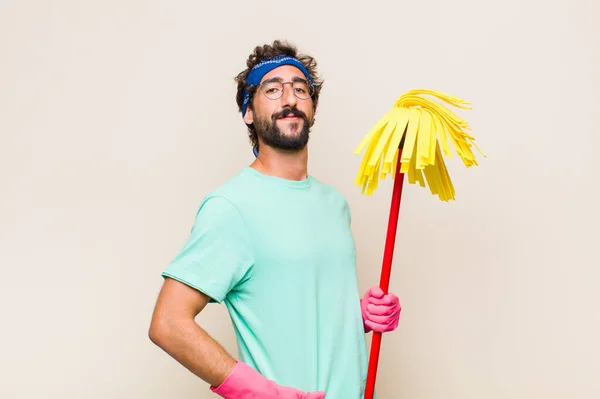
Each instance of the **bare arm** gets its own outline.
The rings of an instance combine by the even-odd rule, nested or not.
[[[227,353],[223,347],[195,322],[195,318],[208,302],[210,297],[176,280],[166,278],[158,297],[152,317],[151,325],[149,331],[149,339],[190,371],[203,380],[213,386],[217,386],[221,384],[236,364],[236,360]]]

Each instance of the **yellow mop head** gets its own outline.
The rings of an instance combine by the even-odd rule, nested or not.
[[[367,134],[354,152],[359,155],[366,146],[366,151],[356,178],[355,183],[362,187],[362,194],[371,195],[378,186],[379,179],[384,179],[387,174],[395,176],[398,160],[399,148],[402,150],[400,172],[407,174],[408,182],[412,184],[417,182],[424,188],[426,180],[432,194],[437,195],[441,201],[454,200],[455,191],[447,171],[442,153],[451,158],[449,140],[467,168],[477,164],[471,148],[472,144],[485,157],[479,148],[474,144],[474,138],[464,131],[470,130],[468,123],[453,113],[446,107],[420,95],[428,94],[444,101],[458,108],[469,109],[468,102],[446,94],[424,89],[407,91],[396,102],[393,108],[384,115]]]

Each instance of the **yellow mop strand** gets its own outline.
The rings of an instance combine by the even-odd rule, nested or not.
[[[354,183],[362,187],[362,194],[371,195],[378,185],[380,179],[385,179],[387,174],[395,175],[395,170],[398,160],[400,144],[402,143],[401,167],[400,172],[405,173],[409,183],[414,184],[418,182],[421,187],[428,185],[432,194],[438,196],[441,201],[455,200],[455,191],[447,171],[442,153],[452,158],[450,143],[467,168],[478,164],[471,149],[472,145],[485,157],[482,151],[475,145],[473,137],[465,132],[470,129],[467,122],[455,114],[446,107],[420,95],[430,95],[458,108],[469,110],[468,102],[446,94],[424,89],[407,91],[396,102],[393,108],[378,121],[359,144],[354,153],[358,155],[367,147]]]

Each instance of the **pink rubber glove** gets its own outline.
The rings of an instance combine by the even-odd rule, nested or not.
[[[272,381],[267,379],[251,367],[239,360],[236,365],[224,381],[217,387],[210,386],[211,391],[226,399],[321,399],[325,398],[325,392],[320,391],[307,393],[297,390],[293,388],[279,385]]]
[[[383,333],[395,330],[398,326],[401,309],[399,299],[396,295],[389,293],[384,295],[383,290],[378,286],[373,286],[368,290],[360,301],[364,325],[365,333],[372,331]]]

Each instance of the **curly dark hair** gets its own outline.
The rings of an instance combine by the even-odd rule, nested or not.
[[[256,46],[246,61],[247,68],[238,74],[234,79],[237,84],[237,89],[236,100],[240,113],[242,110],[244,89],[247,89],[250,96],[250,100],[247,107],[252,110],[252,101],[257,89],[256,87],[246,87],[246,79],[252,68],[264,59],[285,55],[294,57],[300,61],[306,68],[310,74],[313,80],[314,90],[312,95],[313,105],[313,113],[316,113],[320,92],[324,82],[317,72],[317,62],[312,56],[299,53],[296,46],[285,41],[279,40],[274,40],[272,44],[265,44],[261,46]],[[253,147],[258,149],[258,139],[255,127],[252,123],[251,125],[247,125],[250,140]]]

